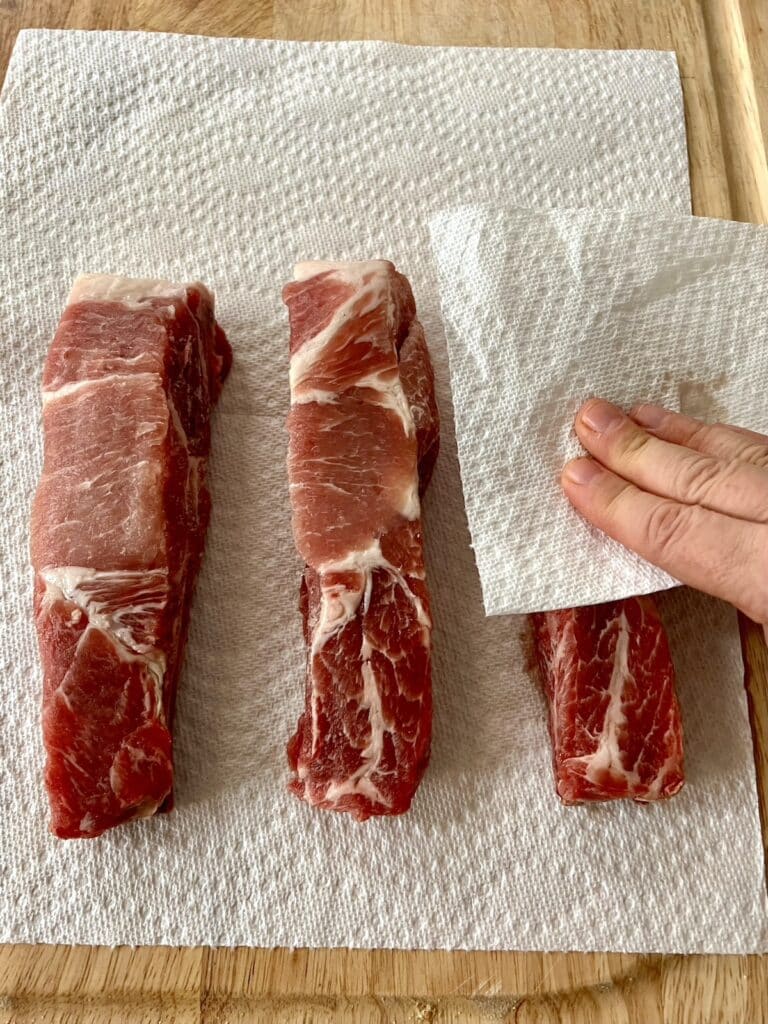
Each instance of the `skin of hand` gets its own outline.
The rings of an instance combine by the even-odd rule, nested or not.
[[[563,468],[561,483],[570,502],[592,524],[686,584],[726,600],[758,623],[768,623],[768,436],[722,424],[708,424],[654,405],[638,405],[628,413],[597,397],[582,405],[575,422],[576,434],[590,456],[574,459]]]

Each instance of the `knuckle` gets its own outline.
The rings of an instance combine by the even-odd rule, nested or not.
[[[665,560],[678,549],[690,527],[693,507],[679,504],[671,500],[661,500],[651,513],[646,524],[646,540],[649,551],[653,553],[654,557]]]
[[[604,510],[608,518],[614,520],[622,518],[621,510],[627,495],[634,486],[625,480],[620,488],[615,491],[607,500]]]
[[[677,488],[687,501],[700,502],[706,501],[711,492],[723,484],[731,474],[734,468],[734,464],[725,464],[716,458],[709,456],[692,456],[684,459],[677,472]]]
[[[713,439],[713,435],[716,425],[715,426],[702,422],[695,421],[695,422],[683,443],[696,450],[705,450]]]
[[[636,461],[644,455],[653,439],[648,433],[636,427],[623,430],[618,434],[616,441],[616,455],[624,461]]]
[[[750,442],[745,445],[740,454],[741,460],[761,469],[768,469],[768,447],[758,442]]]

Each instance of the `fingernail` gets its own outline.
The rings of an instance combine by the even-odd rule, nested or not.
[[[579,413],[579,420],[590,429],[598,433],[604,433],[617,426],[625,419],[624,413],[616,406],[603,400],[595,399],[585,405]]]
[[[640,425],[647,428],[654,429],[659,427],[668,414],[667,410],[660,406],[649,404],[642,404],[633,408],[630,413],[631,417]]]
[[[582,457],[571,461],[565,465],[562,474],[563,478],[568,481],[581,486],[587,485],[603,472],[602,466],[593,459]]]

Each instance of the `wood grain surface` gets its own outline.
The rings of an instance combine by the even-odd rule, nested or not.
[[[758,1024],[768,1020],[768,957],[636,956],[613,954],[464,953],[323,950],[235,950],[37,946],[0,946],[0,1024],[108,1024],[242,1024],[246,1022],[370,1024],[469,1024],[501,1021],[534,1024]],[[694,206],[696,214],[768,223],[768,0],[503,0],[146,0],[0,0],[0,75],[18,30],[24,27],[132,29],[299,39],[382,39],[425,44],[669,49],[677,52],[683,78]],[[768,833],[768,657],[759,628],[740,620],[754,730],[765,840]]]

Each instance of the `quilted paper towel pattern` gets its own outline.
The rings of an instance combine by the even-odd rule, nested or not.
[[[768,380],[768,231],[763,227],[708,219],[610,210],[524,210],[477,205],[446,212],[432,219],[432,238],[438,264],[452,374],[452,391],[465,500],[486,612],[498,615],[598,603],[675,586],[674,579],[588,525],[572,508],[558,486],[563,463],[583,451],[573,431],[574,414],[586,398],[600,394],[627,408],[638,401],[653,401],[705,419],[717,419],[768,433],[768,413],[761,383]]]

